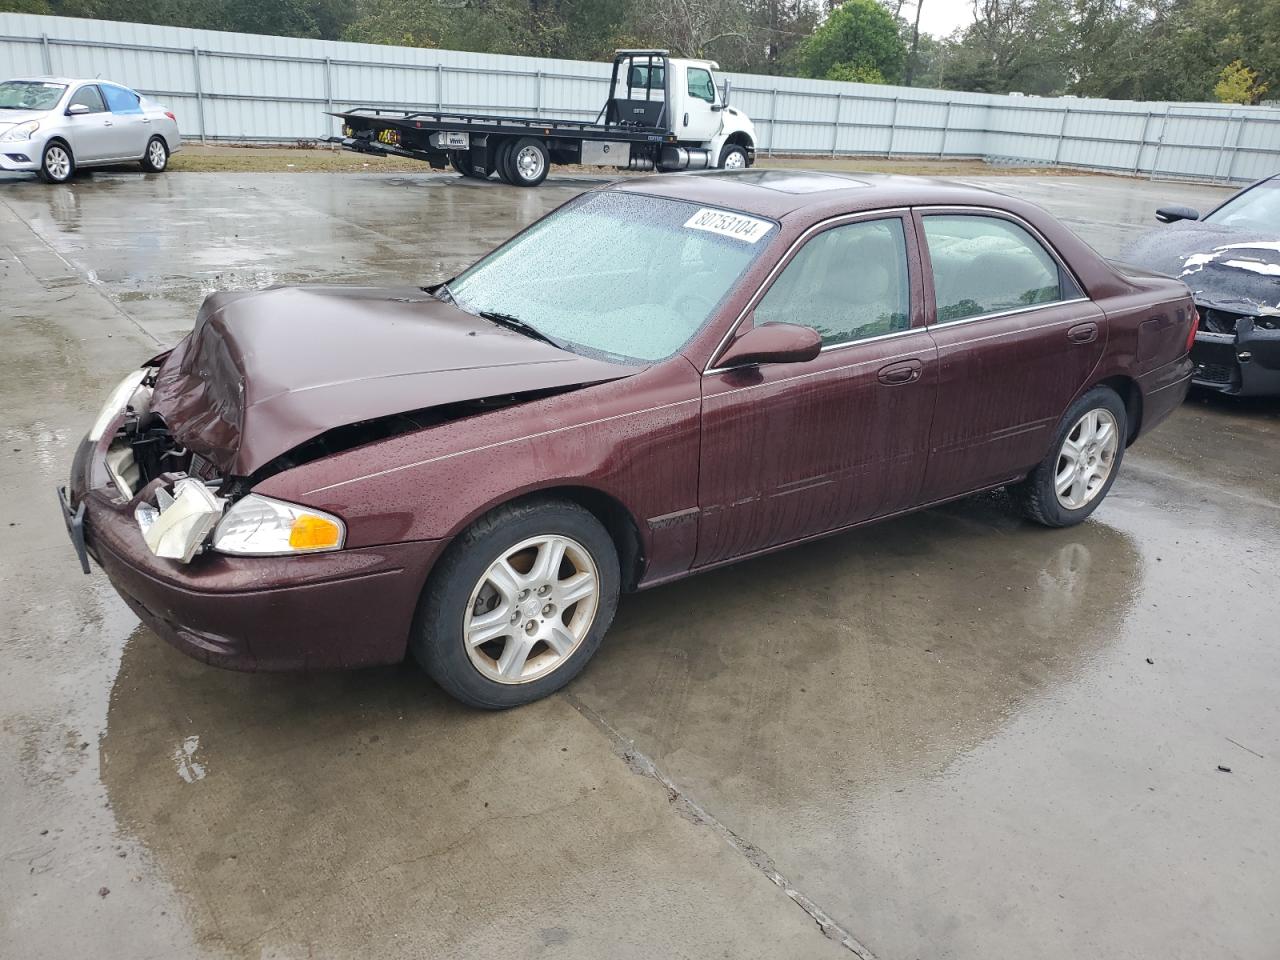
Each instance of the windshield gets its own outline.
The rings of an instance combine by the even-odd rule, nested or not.
[[[1270,234],[1275,233],[1280,222],[1280,180],[1267,180],[1237,195],[1217,210],[1204,218],[1204,222],[1214,223],[1230,227],[1258,230]]]
[[[58,102],[66,88],[63,84],[41,81],[12,80],[0,83],[0,109],[47,110],[53,108]]]
[[[774,222],[675,200],[614,192],[592,193],[553,213],[477,263],[448,285],[456,303],[469,312],[503,314],[517,319],[572,351],[632,361],[653,362],[673,355],[691,339],[774,236]]]

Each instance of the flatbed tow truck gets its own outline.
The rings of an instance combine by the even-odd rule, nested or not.
[[[528,188],[542,183],[553,164],[573,164],[659,172],[716,168],[742,168],[754,164],[756,138],[753,123],[744,113],[728,105],[729,80],[717,87],[714,76],[718,63],[670,57],[667,50],[618,50],[614,57],[609,98],[593,122],[458,113],[403,111],[364,107],[332,114],[343,122],[342,136],[327,139],[359,153],[417,158],[440,170],[450,166],[464,176],[486,179],[495,172],[503,182]]]

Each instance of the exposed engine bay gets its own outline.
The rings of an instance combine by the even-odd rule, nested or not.
[[[386,416],[333,428],[282,454],[245,477],[226,475],[208,458],[190,450],[179,441],[159,413],[150,408],[157,368],[149,366],[120,411],[119,396],[114,394],[102,416],[111,419],[124,412],[104,457],[106,466],[123,502],[143,494],[133,512],[149,548],[158,556],[186,563],[203,551],[227,509],[248,495],[254,486],[273,474],[372,442],[562,392],[560,388],[482,398]]]

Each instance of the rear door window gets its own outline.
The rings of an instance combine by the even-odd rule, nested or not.
[[[142,114],[139,95],[130,90],[108,84],[102,84],[101,88],[107,104],[113,114]]]
[[[925,215],[923,221],[931,261],[938,324],[1080,298],[1078,286],[1038,240],[1022,227],[1002,218],[977,215]]]
[[[68,108],[77,105],[87,106],[91,113],[105,112],[107,108],[97,85],[85,85],[78,89],[72,96],[68,103]]]

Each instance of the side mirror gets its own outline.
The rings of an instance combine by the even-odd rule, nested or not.
[[[726,108],[729,106],[730,98],[730,80],[725,78],[722,85],[721,92],[721,104],[722,108]]]
[[[87,114],[90,112],[90,108],[85,104],[77,103],[69,106],[64,113],[69,116],[75,116]]]
[[[1171,223],[1183,220],[1190,220],[1195,221],[1200,219],[1200,213],[1193,208],[1179,205],[1173,205],[1160,208],[1155,212],[1155,218],[1161,223]]]
[[[721,368],[738,367],[764,363],[791,363],[808,361],[817,357],[822,349],[821,337],[813,328],[787,323],[769,323],[751,329],[735,339],[714,365]]]

